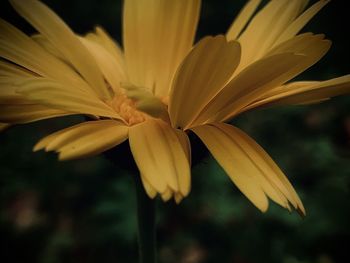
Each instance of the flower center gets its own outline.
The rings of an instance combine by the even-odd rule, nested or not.
[[[110,104],[117,113],[131,126],[142,122],[146,120],[146,115],[142,112],[136,109],[136,106],[134,101],[129,98],[124,94],[119,94],[113,98],[110,102]]]

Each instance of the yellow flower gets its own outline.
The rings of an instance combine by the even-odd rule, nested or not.
[[[123,12],[123,50],[100,28],[84,37],[74,34],[62,20],[41,2],[34,0],[12,0],[11,4],[39,33],[30,37],[4,21],[0,21],[0,55],[4,60],[0,60],[1,106],[0,121],[5,125],[15,123],[25,123],[53,117],[77,114],[88,116],[91,120],[54,133],[41,140],[34,149],[58,152],[61,160],[75,159],[99,154],[127,140],[148,195],[153,198],[159,193],[164,200],[172,198],[179,202],[190,193],[191,148],[188,133],[193,132],[199,137],[239,189],[260,211],[267,211],[269,198],[288,209],[292,207],[305,215],[303,205],[287,178],[263,149],[241,130],[226,123],[242,112],[263,106],[312,103],[321,101],[350,91],[350,75],[326,81],[287,82],[317,62],[329,49],[331,43],[322,36],[309,33],[297,35],[303,27],[328,1],[320,1],[305,10],[308,0],[271,0],[253,17],[260,0],[250,0],[235,20],[225,36],[206,37],[193,46],[193,41],[199,16],[200,0],[125,0]]]

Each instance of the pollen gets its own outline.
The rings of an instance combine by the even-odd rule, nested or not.
[[[145,121],[146,119],[146,115],[142,112],[136,109],[136,106],[134,101],[126,96],[125,94],[119,94],[113,98],[109,103],[116,112],[126,121],[129,126],[132,126]]]

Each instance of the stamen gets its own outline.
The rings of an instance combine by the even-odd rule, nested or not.
[[[130,126],[143,122],[148,117],[160,118],[167,122],[170,122],[168,113],[167,109],[167,105],[162,99],[155,96],[151,93],[144,89],[136,87],[132,85],[122,84],[123,89],[124,93],[120,92],[108,103]]]
[[[145,121],[146,117],[143,113],[137,110],[135,106],[135,103],[124,94],[118,94],[120,95],[114,97],[109,103],[118,114],[131,126],[142,122]]]

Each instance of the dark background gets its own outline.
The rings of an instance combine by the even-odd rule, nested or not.
[[[266,149],[286,173],[300,195],[307,209],[307,215],[303,220],[295,213],[291,214],[272,203],[267,213],[262,214],[247,201],[213,160],[208,158],[193,169],[193,189],[189,197],[180,204],[158,202],[159,263],[212,263],[216,262],[249,263],[267,262],[286,263],[323,263],[350,262],[347,242],[350,238],[349,224],[350,220],[350,96],[344,96],[319,105],[275,108],[246,113],[233,121],[236,125],[246,131]],[[137,262],[135,203],[133,183],[130,175],[114,166],[102,157],[70,162],[58,162],[55,154],[32,153],[31,149],[38,140],[51,132],[81,121],[78,116],[14,127],[0,134],[0,262],[37,262],[41,263],[76,262]],[[322,80],[350,73],[349,58],[349,16],[346,1],[334,0],[310,22],[303,32],[325,33],[333,42],[333,47],[322,61],[302,75],[301,79]],[[121,2],[116,0],[77,0],[73,1],[45,0],[77,33],[85,33],[98,24],[103,26],[119,43],[121,38],[120,21]],[[197,38],[210,34],[224,33],[245,1],[221,0],[205,0],[203,4]],[[34,32],[10,7],[8,3],[2,0],[0,12],[2,17],[29,33]]]

